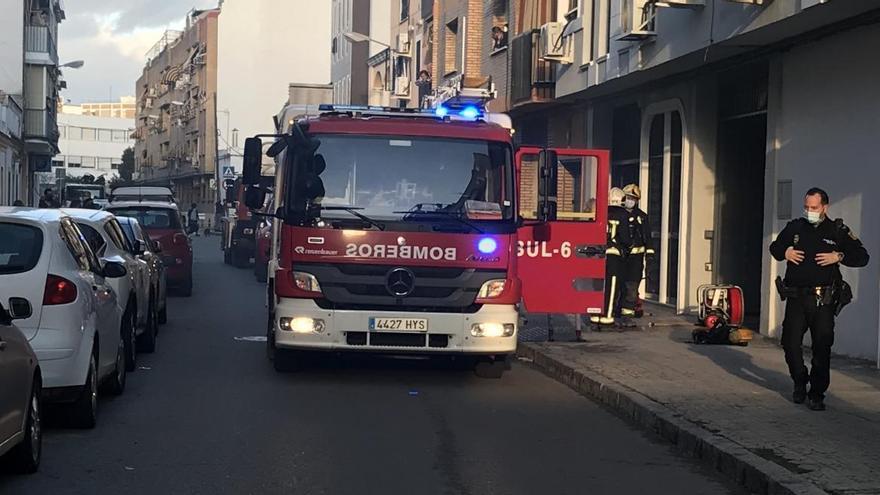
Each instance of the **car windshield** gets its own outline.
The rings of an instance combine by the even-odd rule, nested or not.
[[[41,230],[31,226],[9,223],[0,223],[0,274],[11,274],[27,272],[35,267],[41,255],[43,243],[43,236]]]
[[[310,195],[316,198],[314,202],[329,208],[322,213],[322,217],[342,218],[351,217],[350,212],[343,211],[341,207],[352,208],[372,219],[388,221],[422,218],[418,213],[432,213],[433,218],[441,218],[445,214],[486,221],[511,219],[514,214],[512,196],[513,172],[509,146],[505,143],[476,140],[410,137],[319,135],[320,145],[316,162],[320,179]]]
[[[123,207],[107,209],[112,213],[118,216],[136,218],[144,230],[156,230],[160,229],[167,230],[175,230],[182,229],[179,216],[175,210],[169,209],[145,207]]]

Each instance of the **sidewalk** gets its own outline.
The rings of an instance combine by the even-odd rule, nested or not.
[[[747,347],[694,345],[689,340],[693,321],[662,314],[641,319],[642,327],[631,331],[592,332],[585,326],[582,342],[574,342],[573,321],[560,315],[553,318],[555,342],[546,342],[547,319],[543,316],[530,318],[521,336],[520,357],[551,376],[596,399],[630,419],[671,441],[685,454],[696,457],[731,476],[757,493],[880,494],[880,374],[871,363],[843,358],[832,358],[832,381],[824,412],[813,412],[790,401],[791,385],[781,350],[775,341],[758,337]]]

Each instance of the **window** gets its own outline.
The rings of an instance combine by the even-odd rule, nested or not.
[[[86,271],[90,271],[90,258],[86,251],[86,244],[79,230],[75,228],[74,224],[67,219],[62,219],[60,223],[60,227],[59,235],[65,243],[69,251],[81,270]]]
[[[96,157],[85,157],[85,156],[81,158],[81,166],[85,168],[95,168],[96,166],[97,161]]]
[[[101,157],[97,158],[97,168],[102,169],[106,170],[111,168],[112,164],[112,158],[106,158]]]
[[[82,140],[87,141],[95,141],[96,139],[96,129],[92,128],[82,128]]]
[[[408,20],[410,10],[409,5],[409,0],[400,0],[400,21],[402,22]]]
[[[124,142],[128,141],[129,137],[128,138],[129,132],[125,130],[112,130],[112,142]]]
[[[52,166],[55,167],[64,167],[64,161],[62,158],[61,160],[53,159],[52,162]]]
[[[579,0],[567,0],[567,10],[565,15],[565,19],[570,21],[578,17]]]
[[[104,256],[107,247],[106,242],[101,234],[92,227],[84,223],[76,222],[87,244],[96,255],[100,257]]]
[[[104,229],[117,249],[128,251],[132,250],[121,228],[116,219],[111,219],[104,225]]]
[[[99,129],[98,132],[98,141],[103,142],[112,142],[112,130],[108,129]]]
[[[68,137],[70,140],[74,140],[78,141],[83,139],[83,135],[82,128],[73,126],[68,126]]]
[[[492,51],[498,51],[508,47],[508,24],[502,20],[501,22],[496,19],[495,23],[491,29],[491,33]]]
[[[560,155],[557,182],[557,220],[582,221],[596,221],[596,189],[598,164],[594,157],[585,157]],[[524,155],[522,159],[522,180],[520,194],[520,214],[526,219],[537,219],[538,199],[538,155]]]
[[[42,253],[43,237],[42,231],[38,228],[25,225],[10,223],[0,223],[0,274],[11,274],[28,272],[36,266]]]
[[[144,230],[148,231],[156,229],[168,229],[177,230],[182,228],[179,216],[176,211],[172,209],[152,208],[143,207],[143,208],[134,207],[130,208],[114,208],[109,210],[113,215],[136,218]]]
[[[111,163],[111,170],[118,170],[120,165],[120,163]]]
[[[67,159],[67,167],[70,168],[79,168],[83,165],[81,163],[82,161],[82,157],[78,156],[68,156]]]

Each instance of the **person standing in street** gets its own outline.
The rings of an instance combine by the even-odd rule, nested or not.
[[[598,325],[613,325],[619,313],[619,306],[624,288],[625,272],[625,254],[628,250],[628,233],[620,227],[626,224],[628,215],[622,206],[624,191],[615,187],[610,190],[609,195],[607,239],[605,262],[605,280],[604,313],[600,315],[594,315],[590,317],[590,323]]]
[[[823,189],[811,188],[805,195],[803,217],[789,222],[769,247],[771,255],[778,261],[787,261],[784,281],[777,278],[777,287],[783,300],[787,300],[782,332],[782,343],[790,375],[794,383],[793,402],[801,404],[808,400],[808,408],[815,411],[825,410],[824,397],[830,383],[830,358],[834,337],[835,316],[852,297],[851,288],[843,281],[839,266],[864,267],[869,263],[869,256],[861,242],[841,219],[833,220],[828,218],[829,196]],[[804,363],[802,349],[804,333],[809,329],[812,343],[812,369],[808,370]]]
[[[188,233],[199,237],[199,218],[198,207],[197,203],[192,203],[190,208],[187,213]]]
[[[625,223],[623,227],[629,239],[628,250],[624,258],[624,274],[625,286],[621,308],[620,327],[630,328],[636,326],[633,318],[636,314],[639,292],[644,273],[646,256],[655,253],[649,246],[650,234],[647,214],[638,207],[641,196],[639,185],[629,184],[623,188],[624,196],[623,207],[625,211]]]
[[[40,199],[39,204],[39,208],[59,208],[60,204],[55,197],[54,191],[50,188],[46,188],[43,195]]]

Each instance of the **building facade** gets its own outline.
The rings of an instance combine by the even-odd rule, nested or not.
[[[0,205],[10,205],[17,200],[24,200],[22,185],[22,165],[23,154],[22,131],[23,117],[21,107],[14,97],[0,91]]]
[[[81,114],[91,116],[111,118],[130,119],[134,119],[136,115],[137,103],[136,97],[130,96],[123,96],[116,102],[97,102],[83,103],[79,105]]]
[[[202,211],[212,211],[216,196],[218,134],[217,117],[217,35],[219,9],[190,11],[184,31],[167,31],[149,53],[146,65],[136,87],[137,105],[135,159],[135,176],[139,183],[173,185],[177,199],[183,204],[197,203]]]
[[[375,39],[387,45],[386,39],[390,32],[388,27],[381,22],[375,23],[379,32],[371,32],[371,12],[387,12],[387,5],[393,0],[332,0],[331,15],[331,83],[333,87],[333,103],[341,104],[366,105],[370,100],[369,72],[367,61],[370,57],[371,49],[376,53],[381,50],[375,47],[376,43],[366,42],[352,42],[345,37],[345,33],[357,33]]]
[[[119,176],[118,170],[124,150],[130,147],[134,148],[135,142],[132,136],[135,124],[134,118],[130,119],[71,114],[62,112],[58,115],[59,135],[59,153],[53,159],[53,172],[58,176],[58,170],[64,170],[67,177],[80,177],[87,174],[97,178],[103,176],[107,182]]]
[[[864,56],[880,49],[880,1],[843,2],[814,0],[771,1],[753,0],[498,0],[433,0],[433,13],[420,27],[432,30],[431,74],[436,90],[465,78],[475,82],[490,77],[498,93],[489,110],[509,112],[514,121],[516,143],[541,146],[606,148],[612,150],[611,184],[638,183],[643,191],[642,207],[649,214],[657,254],[647,266],[643,297],[685,313],[697,310],[696,288],[705,283],[737,284],[745,289],[748,324],[769,336],[779,336],[783,306],[773,290],[773,280],[785,267],[769,258],[768,245],[789,220],[800,215],[803,193],[811,186],[824,187],[832,197],[831,216],[845,219],[875,257],[880,251],[880,226],[870,213],[875,210],[877,172],[870,157],[880,139],[879,100],[872,94],[877,86],[879,68]],[[861,270],[844,269],[845,277],[855,288],[856,298],[840,317],[835,352],[866,358],[880,358],[880,273],[876,262]]]

